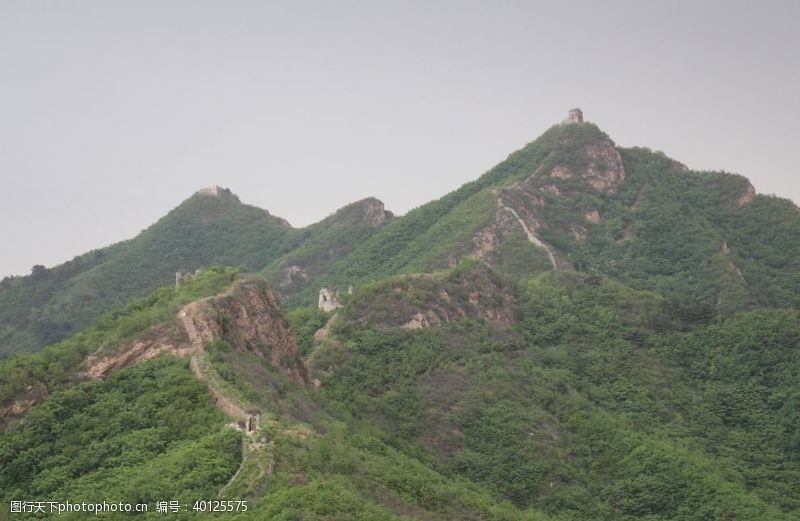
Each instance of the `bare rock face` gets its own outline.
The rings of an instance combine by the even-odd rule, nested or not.
[[[590,160],[590,164],[582,174],[582,176],[592,187],[601,192],[608,193],[613,193],[625,178],[625,171],[621,156],[611,142],[607,141],[600,141],[586,146],[586,154]]]
[[[86,373],[90,378],[104,378],[113,370],[153,358],[169,351],[180,358],[202,353],[206,345],[219,338],[229,342],[234,349],[253,352],[270,360],[271,365],[298,383],[305,383],[306,373],[297,354],[296,342],[283,315],[277,293],[261,280],[251,280],[238,285],[230,293],[193,302],[183,307],[172,322],[152,328],[135,340],[117,347],[113,353],[100,352],[88,357]]]
[[[585,218],[588,222],[593,224],[597,224],[601,221],[601,217],[599,213],[597,209],[591,209],[585,213]]]
[[[572,174],[569,168],[562,166],[557,166],[552,169],[549,176],[561,179],[567,179],[572,177]]]
[[[513,322],[516,299],[513,290],[484,266],[480,265],[455,275],[426,275],[410,276],[397,280],[364,298],[354,300],[345,310],[345,319],[380,327],[398,327],[404,329],[418,329],[436,326],[469,317],[480,317],[497,324],[507,325]]]
[[[391,213],[386,211],[384,204],[382,201],[375,199],[369,199],[365,201],[363,217],[365,223],[371,226],[376,227],[384,223],[391,215]]]
[[[737,202],[739,206],[744,206],[754,200],[756,196],[756,191],[752,184],[748,183],[744,193],[740,197]]]
[[[614,193],[625,179],[626,174],[622,158],[610,139],[602,137],[585,144],[573,146],[566,152],[553,152],[536,171],[525,179],[492,191],[499,205],[494,221],[479,231],[473,238],[474,248],[467,256],[475,259],[490,260],[490,254],[496,250],[509,233],[521,227],[530,242],[546,251],[554,270],[571,269],[570,264],[560,257],[556,251],[541,239],[540,230],[548,227],[547,215],[549,206],[560,204],[580,191],[581,182],[585,183],[589,189],[604,193]],[[589,234],[585,224],[597,224],[602,220],[598,210],[590,208],[574,216],[574,222],[563,226],[563,231],[571,235],[576,242],[585,242]]]
[[[87,368],[86,373],[91,379],[104,378],[113,371],[130,365],[152,359],[166,352],[170,352],[180,357],[185,357],[197,351],[185,330],[177,322],[168,325],[157,327],[148,331],[135,341],[123,344],[116,349],[114,354],[94,354],[88,358],[86,364]]]
[[[269,357],[273,366],[300,384],[306,379],[297,354],[296,340],[284,317],[277,292],[261,281],[251,281],[243,285],[231,295],[213,298],[212,303],[218,314],[215,324],[221,328],[221,337],[237,349],[252,351],[262,356]]]

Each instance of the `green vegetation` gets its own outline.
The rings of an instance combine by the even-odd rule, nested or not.
[[[609,281],[571,276],[547,276],[529,280],[522,287],[519,325],[509,332],[480,320],[464,320],[443,327],[412,332],[355,327],[356,322],[336,325],[340,336],[348,339],[348,350],[336,350],[336,370],[322,386],[325,400],[381,427],[391,445],[452,476],[462,477],[521,507],[545,511],[560,519],[790,519],[800,513],[796,484],[800,469],[796,437],[798,383],[791,378],[800,368],[796,350],[800,342],[800,315],[795,311],[766,311],[740,315],[687,331],[658,296],[634,291]]]
[[[242,266],[250,270],[259,269],[294,245],[298,232],[280,220],[255,207],[244,205],[232,194],[224,193],[219,197],[195,194],[135,238],[79,257],[70,262],[52,269],[38,269],[29,277],[5,278],[0,285],[0,355],[35,349],[61,340],[94,323],[97,318],[113,308],[124,305],[133,298],[144,297],[157,288],[172,283],[178,270],[192,272],[198,269],[217,265]]]
[[[346,206],[327,218],[303,229],[302,241],[298,247],[277,259],[262,270],[262,274],[285,295],[293,295],[302,291],[317,277],[328,269],[338,259],[349,253],[377,231],[379,226],[369,222],[365,214],[382,206],[381,202],[373,198],[368,198]],[[287,271],[292,269],[301,270],[287,278]]]
[[[0,435],[0,492],[5,505],[14,500],[113,502],[148,503],[153,510],[157,501],[176,500],[191,504],[199,498],[214,499],[219,489],[235,471],[239,462],[239,435],[224,427],[225,418],[215,407],[203,384],[193,378],[184,363],[166,357],[114,373],[107,381],[92,382],[52,394],[45,403],[33,410],[19,427]],[[87,514],[65,514],[64,519],[84,519]],[[144,515],[132,514],[127,518],[153,518],[159,514]]]
[[[4,497],[137,500],[221,498],[250,501],[242,519],[319,520],[365,519],[615,521],[800,520],[800,214],[790,201],[750,194],[747,179],[731,174],[689,171],[661,153],[638,148],[620,150],[627,177],[611,191],[599,192],[580,175],[590,167],[604,171],[587,150],[600,143],[608,152],[609,138],[592,124],[556,126],[474,182],[377,227],[364,218],[376,200],[358,201],[317,224],[298,231],[226,194],[219,198],[195,196],[133,241],[88,254],[52,270],[36,269],[30,278],[5,280],[0,287],[0,341],[7,352],[48,342],[90,322],[93,326],[36,354],[15,354],[0,362],[0,404],[8,411],[15,399],[42,401],[23,420],[11,414],[0,437],[0,489]],[[279,372],[261,354],[216,339],[199,359],[215,387],[240,406],[261,411],[261,431],[253,437],[236,434],[183,362],[166,357],[112,373],[107,381],[84,383],[80,373],[85,356],[102,348],[115,349],[172,317],[186,302],[228,290],[243,270],[211,268],[183,283],[130,302],[175,272],[221,261],[257,271],[284,290],[287,318],[312,381],[302,387]],[[518,208],[568,269],[553,270],[544,250],[533,245],[516,223],[497,223],[497,196]],[[356,286],[336,313],[323,313],[314,306],[318,287],[344,288]],[[486,257],[468,260],[481,241],[475,234],[507,226],[490,239]],[[555,166],[569,167],[570,175],[549,176]],[[125,301],[128,306],[100,316],[111,305]]]
[[[62,342],[49,347],[39,353],[13,355],[0,365],[0,403],[4,403],[27,387],[34,384],[47,390],[58,389],[74,380],[74,374],[87,356],[100,348],[113,346],[155,324],[172,318],[182,306],[189,302],[222,292],[238,277],[242,271],[228,268],[211,268],[183,283],[177,293],[174,287],[164,287],[154,292],[150,297],[135,300],[125,307],[108,313],[99,319],[96,326],[85,330]]]
[[[563,179],[547,176],[554,166],[565,166],[578,173],[590,165],[587,147],[611,140],[595,126],[589,123],[553,127],[479,178],[438,199],[375,227],[365,220],[365,212],[378,201],[367,199],[351,204],[312,226],[297,230],[260,209],[241,204],[229,191],[217,197],[194,195],[136,238],[79,257],[54,269],[35,268],[31,276],[4,279],[0,285],[0,355],[34,349],[60,340],[93,323],[102,314],[171,281],[175,272],[213,265],[242,266],[251,271],[258,271],[281,290],[287,308],[313,306],[319,287],[347,288],[402,273],[426,272],[451,266],[475,249],[474,235],[494,220],[496,206],[495,189],[517,190],[520,182],[533,189],[552,184],[562,194],[538,193],[545,201],[534,210],[544,225],[538,234],[577,269],[615,278],[639,289],[657,291],[702,315],[768,306],[796,306],[800,304],[800,215],[790,201],[760,195],[746,205],[738,203],[750,187],[744,177],[721,173],[687,171],[665,155],[642,148],[620,149],[627,179],[614,193],[600,193],[578,177]],[[494,265],[518,277],[549,269],[540,252],[517,232],[487,259]],[[599,211],[600,223],[586,222],[586,213]],[[530,193],[518,192],[523,204]]]
[[[296,338],[299,353],[304,357],[310,353],[314,345],[314,333],[323,327],[330,318],[330,314],[323,312],[316,307],[310,307],[306,308],[299,308],[292,311],[287,315],[287,319]]]

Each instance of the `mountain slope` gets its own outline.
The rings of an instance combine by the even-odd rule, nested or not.
[[[228,190],[215,187],[199,191],[135,238],[85,254],[52,269],[36,268],[30,276],[4,279],[0,285],[0,354],[34,349],[56,342],[89,325],[102,314],[173,280],[177,271],[192,272],[198,269],[216,265],[241,266],[252,271],[260,270],[286,253],[302,246],[295,254],[293,263],[303,262],[296,257],[315,255],[330,260],[348,251],[356,243],[376,230],[390,215],[377,200],[366,200],[341,210],[337,215],[305,228],[295,229],[282,219],[272,216],[264,210],[243,203]]]
[[[800,512],[800,496],[792,485],[800,475],[800,454],[796,440],[798,383],[790,376],[800,369],[800,316],[797,311],[774,310],[736,315],[709,326],[693,326],[674,314],[666,300],[654,294],[635,291],[610,281],[570,273],[542,275],[518,286],[484,282],[493,278],[482,265],[466,265],[439,279],[409,277],[389,285],[382,283],[359,290],[340,313],[331,333],[320,342],[309,361],[312,376],[320,378],[323,399],[381,427],[395,445],[449,474],[463,477],[522,507],[543,510],[558,519],[795,519]]]
[[[757,194],[744,177],[717,172],[694,172],[657,151],[619,148],[592,123],[557,125],[476,181],[400,217],[391,217],[377,199],[360,200],[315,225],[267,241],[249,257],[240,237],[230,238],[231,255],[266,265],[259,275],[243,275],[239,269],[211,268],[100,318],[93,327],[35,354],[19,354],[0,362],[0,490],[22,496],[154,501],[156,486],[183,500],[193,494],[250,502],[241,519],[359,519],[616,521],[789,520],[800,519],[800,382],[800,313],[797,288],[800,257],[800,211],[789,201]],[[326,314],[314,306],[318,287],[345,288],[351,284],[356,291],[341,298],[342,307]],[[285,318],[276,294],[260,277],[278,286],[293,310]]]
[[[692,171],[663,155],[642,148],[620,149],[592,123],[557,125],[476,180],[441,198],[394,219],[375,198],[356,202],[321,222],[296,230],[264,211],[241,203],[226,190],[198,193],[133,240],[86,254],[52,270],[38,269],[29,277],[6,279],[0,285],[0,351],[7,353],[49,344],[85,326],[102,313],[171,280],[175,272],[213,265],[235,265],[262,272],[292,307],[312,304],[320,287],[346,288],[400,273],[426,272],[453,266],[465,258],[478,258],[505,272],[528,276],[555,267],[609,275],[641,289],[659,291],[699,318],[719,311],[779,304],[797,306],[800,301],[800,213],[790,201],[757,195],[745,178],[725,173]]]
[[[368,198],[350,204],[340,209],[332,215],[303,229],[303,239],[298,246],[269,264],[261,272],[284,296],[296,294],[304,289],[334,262],[350,252],[368,238],[380,227],[392,219],[393,215],[385,209],[382,202],[374,198]]]
[[[150,514],[135,514],[144,518],[160,515],[152,511],[160,492],[191,506],[198,497],[249,501],[249,512],[242,518],[269,519],[316,518],[403,519],[408,515],[422,515],[427,519],[447,519],[454,512],[477,518],[544,520],[548,517],[535,511],[524,513],[465,480],[446,475],[385,443],[381,432],[367,425],[352,425],[317,401],[294,364],[293,336],[287,331],[273,293],[260,280],[243,279],[231,270],[210,270],[186,282],[182,289],[162,288],[154,296],[102,321],[103,325],[36,354],[17,355],[0,364],[3,387],[3,416],[12,423],[0,435],[0,481],[3,498],[45,496],[68,502],[101,502],[110,498],[151,505]],[[260,415],[256,428],[235,426],[244,415]],[[181,305],[185,298],[222,290],[216,295]],[[38,399],[29,403],[31,385],[41,388]],[[67,514],[66,519],[81,519],[81,514]],[[356,466],[360,471],[357,480],[351,475]],[[174,357],[191,358],[189,364]]]
[[[248,501],[252,511],[241,518],[367,519],[670,520],[730,519],[789,520],[800,514],[800,496],[792,485],[800,475],[800,447],[797,441],[800,316],[796,310],[766,310],[734,315],[710,325],[693,325],[672,311],[666,299],[607,280],[566,271],[512,281],[477,261],[435,274],[396,277],[359,288],[322,335],[316,335],[306,363],[316,386],[306,385],[268,354],[286,342],[280,308],[262,304],[263,284],[220,269],[187,282],[187,295],[223,291],[180,307],[166,298],[173,288],[115,318],[107,327],[46,350],[48,379],[37,379],[43,369],[32,366],[16,389],[32,384],[46,387],[46,396],[0,436],[0,481],[6,494],[98,501],[109,497],[154,503],[159,489],[188,500],[194,494]],[[187,320],[189,315],[205,352],[202,370],[169,355],[183,356],[180,339],[168,331]],[[252,434],[225,427],[225,422],[258,410],[261,424]],[[0,364],[0,375],[15,374],[37,355],[21,355]],[[163,317],[121,336],[111,335],[135,316]],[[165,337],[179,342],[153,361],[137,345],[163,346]],[[248,340],[268,322],[284,333]],[[80,384],[100,366],[105,380]],[[171,313],[146,311],[171,302]],[[98,350],[84,347],[99,335]],[[207,408],[215,402],[227,419]]]
[[[695,172],[659,153],[644,149],[620,149],[592,123],[557,125],[481,177],[446,196],[397,218],[346,256],[331,265],[310,287],[289,302],[311,304],[316,288],[327,286],[344,288],[398,273],[424,272],[455,265],[463,258],[477,258],[513,275],[529,275],[550,269],[586,271],[615,277],[635,287],[660,292],[703,316],[718,311],[774,305],[800,305],[800,210],[789,201],[756,194],[746,178],[718,172]]]

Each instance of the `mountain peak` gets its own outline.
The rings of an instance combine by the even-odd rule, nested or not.
[[[239,199],[230,189],[224,188],[218,185],[212,185],[207,187],[199,189],[196,193],[199,195],[212,197],[225,198],[231,198],[235,199],[239,202]]]
[[[386,210],[383,202],[374,197],[368,197],[349,204],[339,209],[335,213],[324,220],[331,224],[345,224],[349,225],[358,224],[366,224],[371,227],[377,227],[393,216],[392,212]]]

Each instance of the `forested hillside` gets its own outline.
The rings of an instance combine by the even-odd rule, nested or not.
[[[721,172],[696,172],[661,153],[642,148],[620,148],[592,123],[556,125],[475,181],[397,218],[376,199],[361,200],[304,229],[295,229],[225,192],[195,195],[137,238],[28,277],[4,281],[0,300],[5,353],[67,337],[35,353],[16,353],[0,362],[0,499],[154,502],[174,500],[185,506],[175,519],[214,517],[192,512],[195,500],[247,501],[247,512],[217,514],[221,518],[296,520],[498,520],[605,521],[800,520],[800,211],[791,201],[757,194],[745,177]],[[318,289],[339,290],[340,306],[326,313],[315,306]],[[108,517],[140,520],[164,515],[152,512]],[[203,270],[172,285],[175,270]]]
[[[350,208],[350,218],[338,220],[330,226],[332,218],[312,226],[298,229],[263,210],[240,202],[230,191],[216,187],[195,194],[135,238],[79,256],[68,262],[50,269],[35,267],[31,276],[6,278],[0,284],[0,355],[36,349],[54,343],[91,324],[101,315],[174,280],[177,271],[191,273],[200,268],[218,265],[234,266],[257,272],[288,251],[296,251],[295,255],[314,249],[318,240],[330,242],[330,237],[341,237],[335,250],[326,254],[330,260],[350,250],[353,243],[373,232],[384,220],[365,224],[356,209]]]

